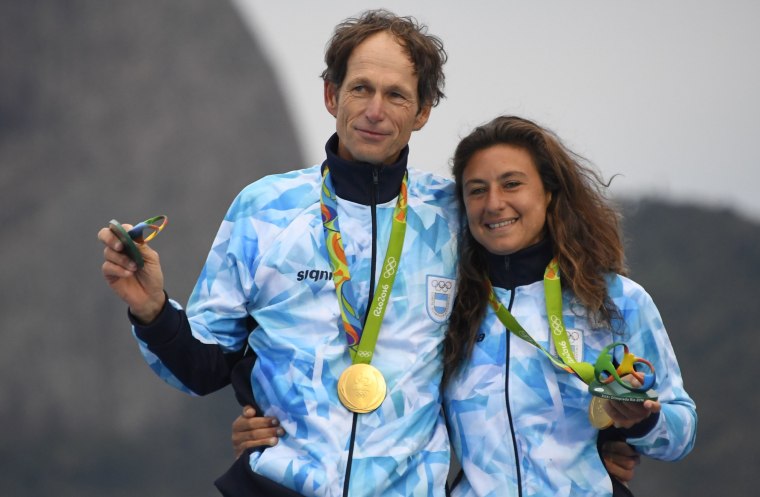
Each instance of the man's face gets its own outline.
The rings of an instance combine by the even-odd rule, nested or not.
[[[325,104],[328,110],[336,119],[336,127],[339,140],[338,155],[344,159],[379,164],[390,164],[396,161],[400,152],[408,143],[412,132],[421,129],[427,121],[430,111],[430,104],[420,108],[417,91],[418,78],[414,72],[414,66],[400,44],[387,31],[370,36],[355,48],[348,60],[346,76],[340,87],[325,81]]]

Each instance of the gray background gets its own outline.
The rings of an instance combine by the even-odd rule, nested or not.
[[[127,327],[125,308],[107,289],[100,273],[101,248],[94,235],[111,217],[130,223],[162,212],[171,218],[166,232],[153,243],[162,255],[169,294],[184,303],[199,271],[221,217],[235,194],[246,184],[270,172],[288,170],[321,161],[321,147],[334,125],[322,105],[320,74],[323,45],[335,23],[362,8],[356,4],[309,10],[309,16],[291,16],[282,2],[247,11],[242,4],[209,0],[107,1],[16,0],[0,2],[0,354],[0,496],[212,495],[211,481],[230,465],[229,425],[239,410],[229,389],[205,398],[190,398],[161,383],[143,363]],[[654,192],[669,199],[626,203],[632,273],[653,295],[665,317],[689,390],[699,405],[700,427],[696,451],[680,463],[647,463],[637,472],[637,495],[713,495],[728,488],[745,495],[756,478],[752,457],[760,440],[751,420],[759,405],[752,386],[723,378],[754,378],[753,363],[737,349],[756,350],[760,345],[750,313],[757,301],[759,226],[743,192],[754,190],[757,121],[746,121],[757,109],[757,99],[744,88],[756,83],[757,65],[745,53],[758,39],[746,30],[753,7],[747,2],[716,13],[717,6],[682,11],[645,1],[634,4],[648,10],[650,37],[658,42],[624,74],[613,55],[591,57],[598,70],[583,65],[595,51],[571,51],[589,35],[625,33],[624,26],[641,31],[640,10],[625,3],[618,11],[599,2],[573,2],[573,9],[546,2],[507,3],[511,14],[484,16],[481,8],[413,1],[403,10],[424,19],[450,46],[449,95],[424,130],[412,138],[413,161],[446,174],[445,162],[459,134],[503,111],[540,119],[600,166],[606,176],[625,171],[617,184],[633,182],[640,164],[645,179],[662,178],[667,186]],[[591,90],[567,74],[553,87],[522,65],[534,64],[537,71],[555,67],[534,57],[546,53],[566,54],[557,62],[589,79],[618,76],[627,82]],[[694,50],[713,64],[697,65],[681,37],[694,22],[707,33]],[[494,73],[494,57],[479,61],[468,54],[492,49],[509,55],[509,77]],[[632,97],[684,73],[700,92],[670,83],[661,95]],[[694,197],[674,191],[682,179],[693,177],[714,194]],[[528,20],[547,32],[566,33],[566,46],[557,41],[536,43]],[[479,96],[489,87],[501,96],[484,107]],[[711,68],[727,86],[701,78]],[[666,56],[651,72],[633,69]],[[494,30],[505,37],[501,46],[487,43]],[[504,23],[479,32],[476,21]],[[620,191],[638,197],[641,185]],[[692,198],[692,206],[668,203]]]
[[[161,254],[169,293],[183,303],[188,296],[224,212],[241,187],[269,172],[301,167],[303,163],[273,72],[230,4],[211,0],[49,1],[0,1],[0,248],[0,334],[0,495],[209,495],[211,480],[230,464],[229,425],[239,411],[229,390],[205,399],[193,399],[161,383],[142,362],[126,322],[126,307],[108,291],[100,273],[102,250],[95,233],[112,218],[132,223],[157,214],[169,215],[168,230],[153,242]]]
[[[324,46],[336,22],[368,8],[386,7],[402,15],[412,15],[429,26],[430,32],[442,37],[450,57],[446,67],[447,97],[434,111],[426,127],[413,138],[415,164],[448,176],[448,161],[459,138],[478,125],[504,112],[534,119],[556,131],[572,149],[594,162],[607,177],[618,174],[611,191],[623,195],[655,194],[669,199],[736,208],[760,221],[760,198],[755,189],[760,177],[760,149],[755,145],[760,132],[760,64],[756,63],[760,42],[760,3],[750,0],[647,0],[625,1],[593,0],[473,0],[332,0],[316,8],[309,0],[278,2],[234,0],[248,25],[255,30],[280,77],[308,161],[319,160],[324,139],[322,130],[333,123],[322,104],[322,87],[316,76],[321,72]]]

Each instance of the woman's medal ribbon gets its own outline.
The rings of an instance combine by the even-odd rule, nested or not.
[[[489,302],[500,321],[511,332],[542,351],[555,366],[576,376],[589,386],[589,392],[594,396],[589,407],[589,418],[593,426],[599,430],[612,426],[612,422],[603,407],[603,399],[626,401],[640,401],[657,399],[657,393],[651,389],[655,381],[654,368],[650,362],[632,355],[625,344],[616,342],[605,348],[593,366],[592,363],[576,361],[562,317],[562,298],[559,266],[556,259],[552,259],[546,269],[544,275],[544,289],[550,332],[558,357],[553,355],[531,337],[502,303],[498,299],[489,281]],[[624,357],[619,361],[614,357],[614,349],[624,346]],[[622,375],[632,375],[640,385],[634,385],[621,379]],[[650,369],[646,375],[637,369],[636,364],[644,364]]]

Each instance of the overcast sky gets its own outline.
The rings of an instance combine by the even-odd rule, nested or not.
[[[324,142],[334,130],[334,121],[324,108],[321,79],[325,45],[336,23],[369,8],[385,7],[401,15],[411,15],[429,26],[430,32],[442,38],[450,59],[445,67],[447,98],[434,110],[426,127],[411,137],[411,165],[449,176],[449,159],[458,140],[476,126],[500,114],[515,114],[530,118],[555,131],[571,149],[589,159],[607,178],[618,173],[611,192],[622,195],[654,194],[672,199],[734,207],[755,220],[760,220],[760,196],[756,193],[760,172],[760,27],[760,1],[654,0],[618,1],[604,0],[502,0],[498,2],[430,0],[385,1],[381,4],[360,0],[310,1],[233,0],[259,42],[263,44],[281,81],[309,165],[322,161]]]

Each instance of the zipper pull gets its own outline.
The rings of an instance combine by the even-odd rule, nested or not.
[[[379,168],[382,166],[372,166],[373,186],[373,199],[374,203],[379,202]]]

